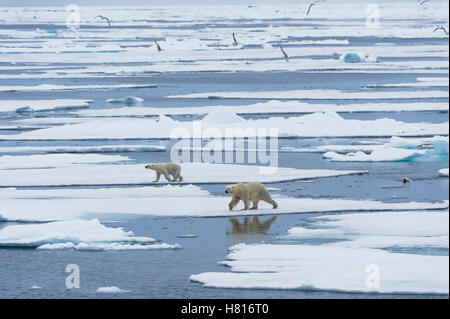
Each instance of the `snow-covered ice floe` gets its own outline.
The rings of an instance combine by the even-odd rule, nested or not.
[[[426,139],[408,139],[397,137],[392,137],[390,141],[384,145],[375,145],[353,146],[356,148],[363,148],[355,152],[350,152],[345,154],[341,154],[337,152],[331,151],[326,152],[322,157],[335,161],[373,162],[388,161],[448,161],[449,151],[449,137],[436,136],[435,137]],[[434,147],[431,149],[420,149],[425,144],[430,144]],[[343,148],[351,148],[351,146],[340,146]],[[367,154],[364,149],[369,149],[372,148]]]
[[[0,154],[14,154],[18,153],[35,154],[69,153],[95,153],[138,152],[156,152],[165,151],[166,147],[162,145],[128,145],[125,144],[121,145],[110,145],[88,146],[69,146],[65,145],[57,146],[22,146],[4,147],[0,147]]]
[[[72,99],[58,99],[54,100],[0,100],[0,112],[22,112],[43,111],[47,111],[65,109],[69,109],[88,108],[90,103],[92,103],[92,100]]]
[[[394,136],[386,143],[378,141],[355,141],[351,144],[329,144],[307,147],[299,147],[284,146],[280,148],[280,152],[318,153],[335,152],[341,154],[360,151],[367,153],[369,153],[375,150],[383,149],[387,147],[410,148],[414,148],[427,145],[431,145],[431,141],[442,138],[446,140],[446,137],[437,136],[429,138],[403,138]]]
[[[146,187],[106,188],[92,188],[87,189],[77,188],[70,189],[66,188],[44,189],[34,189],[30,190],[24,189],[19,190],[15,188],[0,188],[0,199],[34,199],[61,198],[72,199],[76,198],[83,199],[100,199],[123,198],[137,198],[142,197],[146,198],[161,197],[187,197],[206,197],[210,195],[209,191],[204,190],[197,186],[193,185],[163,185],[159,187],[144,186]]]
[[[231,247],[227,260],[220,263],[230,267],[231,272],[208,272],[189,276],[191,280],[201,283],[207,287],[231,288],[321,290],[344,292],[375,293],[416,293],[449,294],[449,257],[440,255],[413,254],[390,252],[386,248],[398,247],[427,246],[448,248],[448,237],[449,231],[448,212],[417,212],[365,213],[323,216],[313,218],[319,222],[313,229],[298,227],[290,229],[285,239],[297,239],[297,244],[256,244],[252,245],[240,244]],[[314,245],[300,244],[303,239],[340,239],[341,241]]]
[[[232,112],[218,110],[208,114],[200,121],[193,122],[177,121],[160,114],[159,119],[132,119],[128,118],[114,119],[102,119],[76,124],[41,129],[13,135],[0,135],[0,140],[78,140],[101,139],[157,139],[178,138],[181,132],[195,138],[211,138],[212,131],[206,129],[210,128],[214,130],[214,138],[220,131],[220,136],[226,136],[227,130],[238,130],[247,137],[257,137],[259,130],[264,129],[267,136],[286,137],[364,137],[417,136],[448,135],[449,123],[407,123],[387,118],[372,120],[359,120],[345,119],[334,112],[315,113],[302,116],[285,118],[279,117],[272,117],[268,119],[245,120]],[[273,128],[277,128],[277,134],[273,133]],[[194,130],[194,123],[198,128],[202,128]]]
[[[193,107],[167,107],[163,108],[155,107],[127,107],[108,109],[82,110],[73,113],[79,116],[92,117],[109,117],[144,116],[155,116],[160,114],[171,115],[205,114],[219,110],[218,109],[235,113],[239,115],[252,114],[294,114],[324,112],[350,113],[363,112],[388,112],[411,111],[448,111],[448,103],[424,102],[396,103],[376,103],[354,104],[312,104],[296,101],[279,101],[273,100],[265,102],[246,105],[232,106],[228,105]]]
[[[222,263],[232,268],[232,272],[209,272],[189,276],[191,280],[202,283],[205,287],[263,289],[293,289],[310,291],[321,290],[344,292],[379,293],[427,293],[448,294],[448,275],[449,261],[448,256],[429,256],[392,253],[380,250],[363,248],[350,248],[330,246],[284,245],[246,245],[242,244],[231,247],[231,252],[228,256],[229,260]],[[380,271],[380,283],[371,285],[370,274],[375,272],[375,277],[378,270]]]
[[[27,168],[39,168],[62,167],[70,166],[73,164],[92,164],[109,163],[129,161],[131,159],[125,156],[117,155],[87,154],[46,154],[42,155],[8,155],[0,156],[0,170]]]
[[[124,164],[84,165],[79,164],[68,166],[42,169],[12,170],[0,170],[0,186],[53,186],[88,185],[141,185],[150,184],[159,185],[151,182],[155,179],[155,171],[145,169],[143,164]],[[176,182],[184,184],[207,184],[228,183],[249,182],[256,181],[264,183],[269,183],[310,179],[368,173],[364,171],[337,170],[317,169],[300,169],[279,167],[275,168],[264,166],[198,163],[180,163],[182,170],[183,182]],[[94,155],[100,157],[104,162],[108,155]],[[168,183],[163,176],[158,184]],[[23,156],[23,159],[32,158],[33,154],[29,156]],[[47,162],[46,167],[51,166],[51,162]],[[17,165],[13,162],[6,165]],[[116,159],[123,159],[121,155]],[[44,158],[51,155],[42,155]],[[25,161],[23,167],[27,165]]]
[[[444,168],[439,170],[439,175],[445,177],[449,177],[449,168]]]
[[[0,220],[29,222],[36,221],[44,221],[65,220],[81,218],[98,218],[104,220],[119,220],[151,215],[160,216],[226,217],[236,216],[281,214],[365,211],[433,210],[448,208],[448,201],[437,203],[417,202],[395,203],[388,203],[372,200],[330,199],[292,198],[273,195],[279,206],[275,211],[268,203],[261,202],[257,211],[251,210],[239,210],[244,207],[241,201],[233,211],[229,211],[228,207],[231,197],[220,197],[209,194],[192,185],[186,186],[167,185],[163,187],[149,187],[141,189],[134,188],[92,189],[54,189],[30,190],[0,189],[0,196],[2,204],[0,210]]]
[[[34,86],[0,86],[0,92],[14,92],[21,91],[19,92],[46,91],[73,90],[111,90],[115,89],[136,88],[134,89],[143,88],[156,88],[158,84],[128,84],[106,85],[75,85],[71,86],[46,84],[42,84]]]
[[[156,243],[155,239],[148,237],[137,237],[130,231],[126,232],[121,228],[115,228],[104,226],[96,219],[89,220],[74,220],[60,221],[38,224],[12,225],[0,229],[0,247],[18,247],[44,249],[63,249],[92,250],[119,250],[142,249],[174,249],[181,247],[177,244],[173,245],[162,243]]]
[[[281,238],[290,239],[309,239],[314,238],[337,239],[341,240],[326,245],[355,248],[353,247],[376,248],[411,247],[438,247],[449,248],[449,215],[448,211],[411,211],[409,212],[387,212],[347,214],[327,215],[316,217],[310,219],[314,228],[294,227],[288,230],[288,234]]]
[[[106,102],[109,103],[117,103],[131,105],[142,103],[144,100],[145,99],[133,96],[126,96],[126,97],[114,99],[107,99]]]
[[[109,286],[107,287],[100,287],[95,291],[98,293],[125,293],[129,292],[129,290],[125,290],[118,288],[120,287],[113,286]]]
[[[448,88],[449,86],[449,78],[447,77],[419,77],[418,79],[417,77],[417,82],[409,83],[382,84],[377,84],[365,85],[364,88],[397,88],[420,87],[437,87]]]
[[[270,91],[232,92],[228,91],[224,92],[196,93],[181,95],[177,95],[167,96],[167,98],[198,99],[244,99],[299,100],[303,99],[314,100],[367,100],[412,99],[420,99],[449,98],[448,90],[442,91],[433,90],[427,91],[426,90],[420,91],[359,91],[321,90],[287,90],[283,91]]]
[[[378,58],[376,56],[364,54],[365,53],[354,53],[350,52],[348,53],[342,54],[339,59],[341,62],[348,63],[355,63],[374,62],[378,62]]]

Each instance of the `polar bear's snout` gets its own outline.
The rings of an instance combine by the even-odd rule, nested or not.
[[[228,185],[230,186],[226,186],[225,189],[225,193],[232,193],[233,187],[232,185]]]

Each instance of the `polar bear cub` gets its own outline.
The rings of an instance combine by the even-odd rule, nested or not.
[[[158,182],[160,178],[161,174],[162,176],[163,174],[167,181],[171,182],[182,181],[183,181],[183,177],[181,175],[181,168],[178,164],[170,162],[171,163],[159,163],[149,164],[144,167],[147,169],[151,169],[155,171],[156,173],[156,180],[152,181],[154,182]],[[170,175],[174,178],[171,181]]]
[[[244,203],[244,210],[249,209],[249,204],[251,200],[253,205],[250,209],[258,209],[258,201],[262,200],[268,203],[272,204],[274,209],[278,208],[278,204],[271,197],[265,186],[260,183],[256,182],[241,184],[234,184],[226,186],[225,193],[232,194],[232,199],[229,205],[230,212],[238,203],[241,199]]]

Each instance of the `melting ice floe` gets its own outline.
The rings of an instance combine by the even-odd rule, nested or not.
[[[5,154],[25,153],[30,154],[37,154],[44,153],[42,154],[61,153],[105,153],[128,152],[154,152],[165,151],[167,147],[160,145],[127,145],[110,145],[88,146],[68,146],[64,145],[58,146],[22,146],[4,147],[0,147],[0,153]]]
[[[271,129],[278,128],[278,137],[356,137],[415,136],[448,135],[448,123],[406,123],[387,118],[372,120],[348,120],[344,119],[334,112],[315,113],[298,117],[283,118],[279,117],[273,117],[268,119],[244,120],[231,112],[217,110],[201,121],[196,122],[200,124],[204,135],[207,128],[213,128],[225,136],[226,129],[243,129],[249,137],[255,137],[259,129],[265,129],[267,135],[272,135]],[[193,135],[193,122],[175,121],[161,114],[158,119],[120,119],[96,120],[83,123],[48,128],[11,135],[0,135],[0,140],[61,140],[70,139],[74,140],[105,139],[148,139],[149,137],[157,139],[171,138],[174,133],[182,131],[197,139],[202,136]],[[217,118],[226,118],[225,123],[223,120],[217,121]]]
[[[151,183],[156,175],[153,171],[145,169],[143,164],[123,164],[85,165],[81,164],[42,169],[33,169],[30,163],[30,169],[24,170],[0,170],[0,186],[54,186],[87,185],[143,185],[147,184],[159,185],[169,183],[163,179],[158,183]],[[364,171],[336,170],[318,169],[301,169],[278,167],[275,174],[267,174],[261,173],[268,167],[252,165],[193,163],[181,163],[184,180],[181,184],[206,184],[229,183],[258,181],[265,183],[332,177],[368,173]],[[26,160],[38,155],[23,156],[24,162],[23,167],[27,167]],[[8,160],[9,165],[18,165]],[[97,155],[104,159],[106,155]],[[43,155],[45,159],[49,155]],[[52,165],[46,162],[46,166]]]
[[[361,150],[354,152],[350,152],[346,154],[340,154],[332,151],[324,153],[323,157],[335,161],[355,161],[359,162],[366,161],[370,162],[389,161],[448,161],[449,151],[449,141],[448,137],[437,136],[429,139],[406,139],[397,137],[393,137],[386,145],[373,145],[369,154]],[[418,147],[427,143],[433,145],[433,150],[419,149]],[[354,147],[370,148],[367,144],[364,146],[356,146]]]
[[[448,77],[420,77],[416,79],[419,82],[409,83],[384,84],[379,84],[367,85],[363,87],[365,88],[393,88],[416,87],[439,87],[448,88],[449,86],[449,81]]]
[[[367,213],[324,216],[316,218],[319,224],[317,228],[309,229],[298,227],[289,230],[288,238],[300,240],[316,238],[326,238],[343,240],[333,244],[310,245],[297,244],[289,245],[278,244],[274,245],[262,244],[250,245],[240,244],[231,247],[228,260],[220,263],[230,267],[232,272],[208,272],[190,276],[191,280],[200,282],[209,287],[321,290],[353,292],[406,293],[429,293],[448,294],[449,272],[449,256],[438,256],[398,253],[373,248],[386,248],[394,246],[432,246],[448,248],[448,212],[393,212],[389,213]],[[373,271],[379,271],[379,281],[373,286],[368,279]]]
[[[376,56],[363,54],[364,53],[345,53],[340,56],[340,61],[346,63],[354,63],[373,62],[378,62],[378,58]]]
[[[170,249],[179,248],[179,244],[172,245],[161,243],[156,243],[155,239],[148,237],[135,237],[132,231],[126,232],[121,228],[113,228],[104,226],[96,219],[90,220],[77,220],[59,221],[41,224],[19,225],[6,226],[0,230],[0,247],[30,247],[40,249],[66,249],[71,248],[79,250],[118,250],[141,249]]]
[[[178,98],[209,99],[213,98],[232,99],[286,99],[298,100],[300,99],[317,100],[369,100],[373,99],[377,100],[400,99],[423,99],[444,98],[448,98],[448,91],[435,91],[437,90],[429,91],[355,91],[357,92],[334,90],[286,90],[284,91],[272,91],[232,92],[228,91],[224,92],[196,93],[181,95],[167,96],[167,98]]]
[[[411,111],[448,111],[448,103],[421,102],[401,103],[376,103],[354,104],[312,104],[296,101],[278,101],[274,100],[268,102],[246,105],[232,106],[228,105],[193,107],[169,107],[165,108],[151,107],[136,107],[132,108],[126,107],[121,108],[105,109],[82,110],[74,113],[79,116],[94,117],[119,116],[153,116],[161,114],[168,115],[205,114],[216,111],[219,109],[239,114],[281,114],[286,113],[293,114],[323,112],[352,113],[359,112],[388,112]]]
[[[439,173],[440,176],[449,177],[449,168],[443,168],[445,169],[441,169],[440,168]]]
[[[128,96],[126,97],[114,99],[107,99],[106,102],[109,103],[121,103],[125,104],[130,105],[138,104],[144,101],[144,99],[137,97],[132,96]]]
[[[169,185],[164,188],[150,187],[143,189],[116,188],[111,190],[107,189],[66,189],[27,190],[1,189],[0,196],[2,203],[0,210],[0,220],[19,221],[46,221],[96,217],[106,220],[113,220],[128,219],[132,216],[154,215],[159,216],[187,216],[206,217],[254,215],[255,211],[239,211],[244,205],[240,202],[234,211],[228,211],[228,204],[231,198],[211,195],[195,186],[180,187]],[[274,214],[363,211],[388,211],[442,209],[448,208],[448,201],[437,203],[417,202],[395,203],[388,203],[372,200],[290,198],[273,195],[274,199],[278,202],[279,208],[274,210],[271,205],[262,202],[257,212],[260,215],[270,215]]]
[[[302,49],[300,58],[291,60],[288,64],[280,56],[280,51],[273,47],[271,55],[265,51],[261,52],[260,57],[255,57],[249,61],[248,50],[244,51],[239,58],[233,60],[228,56],[221,55],[210,61],[212,51],[205,51],[208,55],[190,63],[179,61],[181,56],[177,54],[167,61],[161,61],[157,63],[145,64],[141,66],[117,66],[111,65],[93,66],[56,71],[52,69],[45,70],[45,73],[36,75],[27,73],[7,75],[0,75],[0,79],[29,79],[40,78],[44,79],[65,78],[79,78],[108,77],[146,75],[150,73],[181,72],[242,72],[297,71],[321,73],[327,72],[354,73],[394,73],[445,74],[449,71],[444,68],[448,66],[445,61],[432,61],[428,59],[429,56],[448,57],[448,53],[425,53],[424,59],[416,61],[348,63],[344,63],[334,59],[324,60],[313,59],[305,57],[306,52]],[[135,56],[125,51],[123,55],[99,54],[94,58],[102,56],[111,63],[133,63],[140,62],[149,63],[148,51]],[[92,55],[86,54],[67,54],[64,59],[60,59],[60,55],[52,53],[42,57],[35,55],[36,60],[42,60],[42,64],[47,62],[45,60],[53,58],[65,63],[69,63],[74,60],[79,60],[88,63],[92,63]],[[7,86],[3,90],[25,90],[28,88]],[[186,50],[187,59],[193,59],[191,50]],[[13,60],[23,60],[17,54],[12,54]],[[293,49],[288,51],[291,57]],[[324,52],[315,52],[319,54],[327,54]],[[392,54],[395,58],[398,54]]]
[[[204,190],[197,186],[191,185],[165,185],[158,187],[138,187],[116,188],[93,188],[83,189],[79,188],[69,189],[65,188],[53,189],[35,189],[31,190],[23,189],[19,190],[14,188],[0,188],[0,199],[37,199],[58,198],[75,199],[73,198],[88,199],[100,199],[123,198],[137,198],[142,197],[146,198],[163,197],[187,197],[206,197],[211,195],[208,191]]]
[[[341,241],[328,244],[333,246],[348,247],[380,248],[403,247],[437,247],[448,248],[449,244],[449,223],[448,219],[449,215],[448,211],[411,211],[413,212],[365,213],[328,215],[310,218],[312,228],[296,227],[289,229],[287,235],[281,237],[288,239],[306,239],[317,238],[340,239]]]
[[[8,112],[43,111],[56,110],[63,109],[67,109],[88,108],[90,103],[92,103],[92,100],[62,99],[55,100],[4,100],[0,101],[0,112]]]
[[[449,261],[448,256],[430,256],[390,253],[382,250],[363,248],[348,248],[322,245],[318,246],[296,245],[242,245],[230,247],[231,252],[228,256],[230,260],[222,263],[232,268],[232,272],[209,272],[189,276],[191,280],[202,283],[208,287],[232,288],[289,289],[341,291],[349,292],[410,293],[431,293],[448,294],[448,273]],[[379,269],[380,279],[379,286],[366,285],[370,274]]]
[[[280,148],[280,152],[293,152],[320,153],[333,152],[341,154],[360,151],[366,153],[370,153],[373,151],[388,148],[393,148],[414,149],[427,146],[427,150],[435,144],[437,149],[436,153],[440,155],[445,155],[449,153],[439,148],[439,141],[441,141],[442,145],[448,144],[448,137],[437,136],[429,138],[404,138],[393,136],[386,144],[378,141],[356,141],[351,144],[329,144],[316,146],[296,148],[296,147],[285,146]]]
[[[99,287],[96,292],[101,293],[126,293],[130,291],[128,290],[124,290],[119,288],[115,286],[111,286],[107,287]]]
[[[8,155],[0,156],[0,170],[26,168],[38,168],[61,167],[70,166],[73,164],[91,164],[108,163],[129,161],[130,158],[119,155],[86,154],[46,154],[44,155]]]
[[[0,86],[0,92],[6,92],[19,91],[23,92],[38,91],[47,91],[70,90],[106,90],[128,88],[155,88],[158,86],[155,84],[128,84],[106,85],[81,85],[73,86],[59,85],[43,84],[33,86]]]

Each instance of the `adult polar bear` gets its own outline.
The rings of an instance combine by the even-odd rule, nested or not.
[[[172,182],[183,181],[183,177],[181,175],[181,168],[178,164],[170,162],[171,163],[159,163],[149,164],[144,167],[147,169],[151,169],[155,171],[156,173],[156,180],[152,181],[154,182],[158,182],[160,178],[161,174],[162,176],[163,174],[167,181]],[[172,175],[173,179],[174,180],[171,180],[170,175]]]
[[[229,205],[230,212],[237,204],[241,199],[244,203],[244,210],[249,209],[249,204],[252,200],[253,205],[250,209],[254,210],[258,209],[258,201],[262,200],[268,203],[272,204],[274,209],[278,208],[278,204],[271,197],[265,186],[260,183],[256,182],[241,184],[234,184],[226,186],[225,193],[232,194],[232,199]]]

